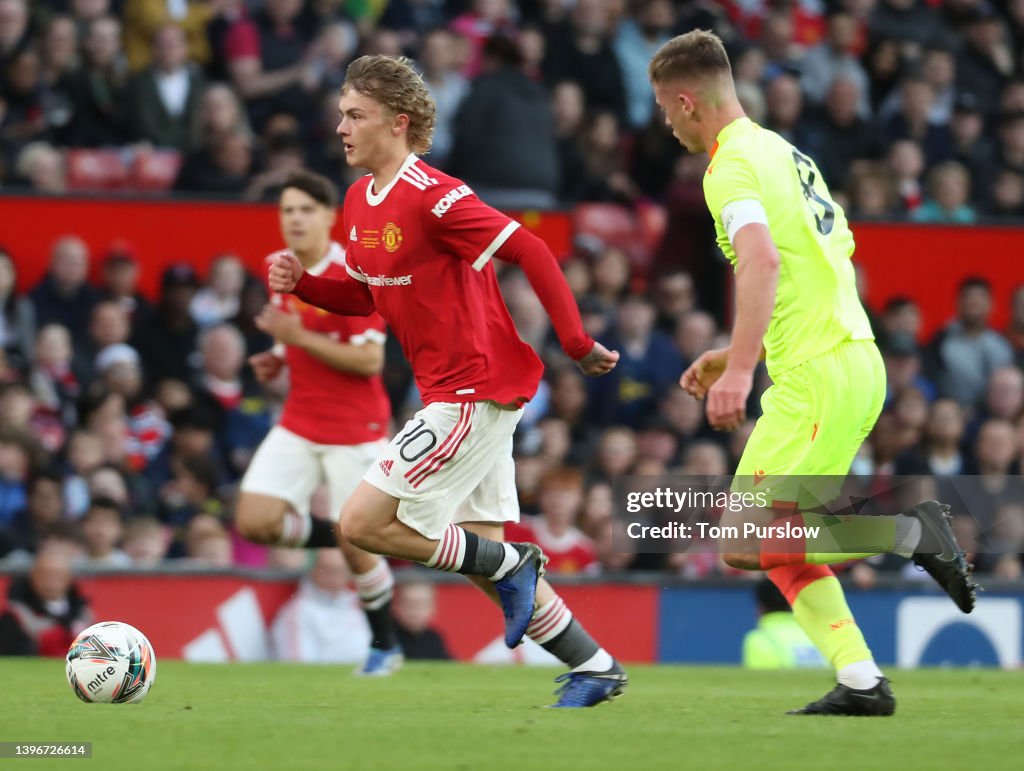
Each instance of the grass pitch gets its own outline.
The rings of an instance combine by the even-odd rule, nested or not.
[[[485,771],[554,771],[560,769],[698,769],[828,769],[887,769],[937,771],[952,769],[1020,769],[1024,752],[1021,724],[1024,672],[930,670],[892,673],[898,706],[895,718],[804,718],[783,716],[785,710],[821,696],[833,683],[826,672],[744,672],[738,669],[655,666],[630,666],[631,685],[624,699],[589,710],[554,711],[537,708],[551,701],[553,669],[412,663],[389,680],[351,677],[350,668],[277,664],[202,665],[160,661],[157,682],[144,702],[137,705],[87,705],[76,700],[65,680],[62,660],[0,659],[0,679],[7,695],[0,710],[0,741],[93,741],[93,758],[25,759],[31,767],[127,769],[346,769]]]

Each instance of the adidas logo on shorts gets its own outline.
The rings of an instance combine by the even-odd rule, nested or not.
[[[394,461],[390,459],[386,459],[381,461],[379,465],[381,469],[385,476],[389,477],[393,467]]]

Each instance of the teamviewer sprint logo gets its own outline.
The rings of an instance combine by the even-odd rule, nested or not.
[[[392,459],[386,459],[381,461],[379,465],[383,473],[386,477],[390,477],[394,462]]]

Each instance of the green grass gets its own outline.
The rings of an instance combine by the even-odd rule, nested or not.
[[[405,771],[413,769],[554,771],[558,769],[696,769],[827,769],[923,769],[1020,769],[1024,750],[1021,729],[1024,672],[934,670],[892,673],[899,707],[894,718],[876,719],[785,717],[782,712],[821,695],[832,684],[825,672],[751,673],[726,668],[632,667],[627,697],[592,710],[554,711],[537,708],[548,701],[555,669],[477,667],[457,664],[411,664],[393,679],[367,680],[350,676],[348,668],[275,664],[221,666],[160,662],[156,684],[145,701],[137,705],[88,705],[78,702],[65,682],[62,661],[0,659],[0,679],[6,694],[0,713],[0,741],[93,741],[93,759],[27,760],[30,767],[129,769],[375,769]]]

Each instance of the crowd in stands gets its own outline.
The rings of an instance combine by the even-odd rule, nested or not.
[[[645,69],[652,53],[672,35],[698,27],[716,30],[728,44],[741,100],[751,118],[779,132],[817,160],[825,180],[855,217],[962,223],[1024,215],[1024,1],[1005,0],[403,0],[0,0],[0,185],[51,193],[94,188],[164,189],[255,199],[272,198],[286,174],[303,165],[341,181],[351,178],[334,133],[338,91],[348,63],[361,53],[414,56],[438,105],[438,128],[428,161],[464,179],[494,205],[513,207],[565,205],[581,201],[654,202],[686,211],[693,206],[687,194],[707,160],[684,157],[654,104]]]
[[[125,251],[113,251],[93,260],[84,242],[71,235],[56,239],[46,277],[23,295],[16,290],[16,255],[0,254],[0,557],[20,565],[54,538],[72,548],[80,565],[99,567],[153,566],[166,559],[194,565],[302,568],[305,553],[257,546],[240,539],[232,524],[233,498],[249,459],[274,421],[284,390],[255,383],[245,357],[273,344],[252,322],[267,299],[261,279],[248,274],[237,257],[221,255],[202,278],[189,264],[170,264],[163,271],[159,295],[152,304],[137,291],[139,264]],[[683,368],[707,349],[725,344],[725,332],[687,272],[667,272],[653,280],[644,294],[634,293],[628,258],[611,246],[593,253],[582,243],[563,265],[590,334],[622,355],[612,375],[587,380],[563,355],[538,299],[520,272],[499,265],[501,285],[519,332],[545,359],[547,375],[521,422],[515,449],[523,522],[507,535],[538,541],[551,558],[552,573],[603,575],[625,570],[659,570],[690,577],[729,574],[715,554],[635,554],[613,516],[613,481],[625,474],[725,475],[732,471],[759,412],[758,397],[770,380],[760,370],[745,425],[733,433],[715,433],[706,423],[702,405],[676,385]],[[933,338],[922,342],[920,313],[910,299],[895,299],[872,318],[886,363],[889,391],[884,413],[853,465],[859,475],[923,474],[941,480],[965,475],[970,489],[956,488],[959,535],[982,572],[1020,578],[1024,548],[1024,369],[1024,286],[1009,297],[995,297],[984,279],[969,279],[950,300],[951,319]],[[398,427],[420,406],[415,385],[395,340],[388,341],[385,379]],[[906,563],[889,558],[857,564],[852,575],[869,584],[877,571],[903,570]],[[997,331],[989,325],[994,301],[1012,305],[1010,325]],[[320,495],[313,503],[315,516],[332,517]]]

